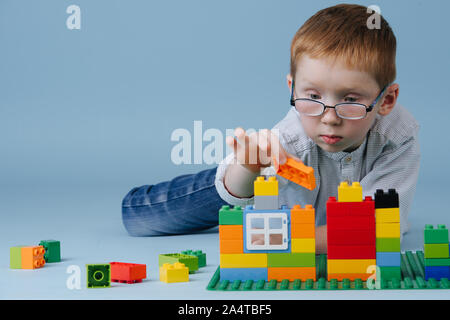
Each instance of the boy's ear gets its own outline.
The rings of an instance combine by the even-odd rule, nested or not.
[[[378,113],[379,114],[383,116],[387,115],[391,112],[395,105],[396,104],[399,93],[399,85],[395,83],[394,83],[386,89],[386,93],[383,99],[382,98],[382,103],[379,108]]]
[[[292,80],[292,76],[289,74],[287,74],[287,78],[286,76],[289,93],[291,90]]]

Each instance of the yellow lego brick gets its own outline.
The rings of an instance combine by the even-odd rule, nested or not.
[[[361,274],[367,272],[367,268],[372,265],[376,265],[376,259],[328,259],[327,264],[328,274],[351,273],[357,273]]]
[[[314,238],[311,238],[307,239],[291,239],[291,252],[298,252],[311,253],[315,252],[315,240]]]
[[[400,238],[400,223],[376,223],[376,238]]]
[[[341,182],[339,186],[338,187],[338,202],[362,202],[363,198],[362,188],[359,182],[354,182],[353,181],[352,186],[349,186],[347,182]]]
[[[379,209],[375,209],[376,224],[377,223],[399,223],[400,221],[400,209],[398,208],[377,208]]]
[[[268,267],[268,262],[267,253],[245,253],[241,254],[220,254],[220,267],[227,268],[263,268]]]
[[[263,176],[258,176],[254,183],[254,195],[257,196],[274,196],[278,195],[278,182],[276,178],[277,177],[269,177],[267,181]]]
[[[185,266],[185,264],[177,262],[173,264],[165,263],[160,267],[160,281],[163,282],[169,283],[182,282],[188,282],[189,280],[189,271],[188,267]]]

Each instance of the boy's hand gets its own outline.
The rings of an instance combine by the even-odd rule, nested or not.
[[[234,132],[235,138],[227,135],[226,142],[229,147],[233,149],[236,161],[241,165],[252,172],[258,173],[261,168],[272,166],[274,157],[279,164],[284,164],[288,156],[291,157],[296,158],[286,152],[280,143],[277,135],[267,129],[260,130],[259,132],[254,132],[249,135],[241,128],[236,128]]]

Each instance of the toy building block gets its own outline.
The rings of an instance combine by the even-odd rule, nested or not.
[[[446,244],[424,244],[424,256],[426,259],[429,258],[449,258],[449,243],[444,243]]]
[[[206,254],[201,251],[203,250],[184,250],[186,251],[182,251],[181,254],[192,255],[197,257],[198,259],[198,267],[201,268],[206,266]]]
[[[280,281],[287,279],[290,281],[293,281],[297,279],[304,281],[311,279],[316,282],[316,267],[269,267],[268,272],[267,281],[275,280]]]
[[[232,209],[229,205],[224,205],[219,211],[219,225],[242,225],[243,223],[243,211],[241,207],[239,206],[234,206]]]
[[[189,268],[187,267],[182,263],[177,262],[173,264],[165,263],[161,266],[160,267],[160,281],[163,282],[169,283],[184,282],[188,282],[189,280]]]
[[[111,282],[117,282],[130,284],[135,283],[142,282],[142,280],[146,278],[146,264],[140,264],[117,262],[110,262],[111,272]]]
[[[221,241],[224,240],[242,240],[243,238],[243,225],[219,225],[219,238]]]
[[[396,266],[400,267],[401,260],[401,256],[400,252],[377,252],[376,255],[376,262],[377,266],[381,267]]]
[[[299,205],[294,205],[291,209],[291,224],[315,224],[315,210],[313,206],[311,205],[307,205],[303,208]]]
[[[381,189],[377,189],[374,196],[375,200],[375,208],[398,208],[399,206],[399,196],[395,189],[388,189],[388,192],[385,192]]]
[[[258,176],[260,177],[257,177],[254,183],[254,196],[278,196],[278,182],[276,178],[277,177],[271,176],[270,178],[269,176],[267,180],[262,176]]]
[[[429,259],[424,259],[425,263],[424,265],[427,266],[449,266],[450,268],[450,258],[427,258]]]
[[[10,248],[10,268],[13,269],[21,269],[22,267],[22,259],[21,248],[25,246],[16,246]]]
[[[110,264],[86,264],[87,278],[87,288],[103,288],[111,286],[111,268]]]
[[[220,254],[240,254],[244,253],[244,245],[243,240],[220,240],[220,245],[219,250],[220,248]]]
[[[424,233],[424,243],[427,244],[436,244],[449,243],[449,235],[448,230],[445,225],[438,225],[436,230],[433,226],[429,224],[425,226]]]
[[[327,245],[327,255],[328,259],[376,259],[376,249],[375,245]]]
[[[267,266],[270,267],[315,267],[315,253],[267,253]]]
[[[375,230],[375,218],[372,214],[372,216],[337,216],[329,215],[327,218],[327,228],[338,230]]]
[[[428,279],[433,278],[436,280],[440,280],[443,278],[450,279],[450,267],[448,266],[425,266],[424,270],[425,272],[425,280],[430,280]]]
[[[376,266],[376,259],[327,259],[327,265],[328,273],[332,274],[333,273],[357,273],[361,274],[366,273],[369,266]]]
[[[349,186],[347,182],[341,182],[339,186],[338,187],[338,202],[362,202],[363,200],[363,195],[362,188],[359,182],[353,182],[351,186]]]
[[[279,204],[278,195],[272,196],[263,196],[258,195],[254,196],[254,208],[257,210],[270,210],[279,209]]]
[[[332,216],[337,217],[342,216],[340,217],[350,216],[354,217],[359,216],[375,216],[375,203],[370,196],[366,196],[362,202],[338,202],[335,197],[329,197],[326,204],[327,218]]]
[[[376,245],[376,237],[375,230],[340,230],[328,229],[327,225],[327,244],[330,245]]]
[[[160,268],[164,263],[172,264],[178,262],[184,264],[189,269],[189,273],[194,273],[198,270],[199,266],[199,261],[198,257],[192,255],[188,255],[176,253],[173,253],[169,254],[160,254],[159,257],[159,264]]]
[[[60,241],[54,240],[43,240],[38,244],[43,246],[45,250],[44,258],[47,263],[61,262],[60,247]]]
[[[242,281],[253,280],[251,281],[267,280],[268,276],[268,268],[226,268],[220,267],[220,279],[223,280],[234,281],[238,280]]]
[[[311,238],[315,238],[315,224],[313,223],[309,224],[301,223],[292,223],[291,221],[291,239],[300,239]]]
[[[388,266],[386,267],[381,266],[377,267],[376,279],[382,281],[390,281],[393,279],[401,280],[401,268],[396,266]]]
[[[378,208],[380,209],[375,209],[375,213],[376,223],[400,223],[400,209],[398,208]]]
[[[357,279],[360,279],[361,281],[365,281],[373,274],[369,273],[328,273],[328,276],[327,274],[328,281],[332,281],[334,279],[338,281],[342,281],[345,279],[349,279],[347,280],[353,281]]]
[[[223,268],[266,268],[268,265],[268,253],[245,253],[243,254],[220,254],[220,267]]]
[[[395,238],[381,238],[377,237],[376,240],[376,251],[379,252],[400,252],[401,248],[400,242],[400,238],[399,237]]]
[[[278,175],[283,177],[291,181],[308,189],[308,190],[312,190],[316,187],[316,183],[314,174],[314,170],[312,167],[306,166],[303,162],[294,160],[293,158],[288,157],[285,163],[281,165],[274,159],[274,164]]]
[[[301,252],[308,253],[315,253],[315,238],[307,238],[301,239],[291,239],[291,251],[292,253],[296,252],[301,253]]]
[[[22,269],[34,269],[43,267],[45,264],[44,253],[45,255],[45,250],[43,246],[24,246],[26,247],[21,247],[21,251]]]
[[[376,226],[376,237],[379,238],[400,238],[400,223],[377,223]]]

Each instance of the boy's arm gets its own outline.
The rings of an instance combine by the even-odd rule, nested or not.
[[[391,149],[382,153],[378,159],[374,162],[372,170],[360,181],[362,187],[365,195],[373,196],[378,188],[385,190],[393,188],[399,193],[400,211],[400,217],[401,239],[408,230],[408,225],[407,218],[411,208],[418,178],[420,161],[420,150],[418,141],[415,135],[396,148]]]

